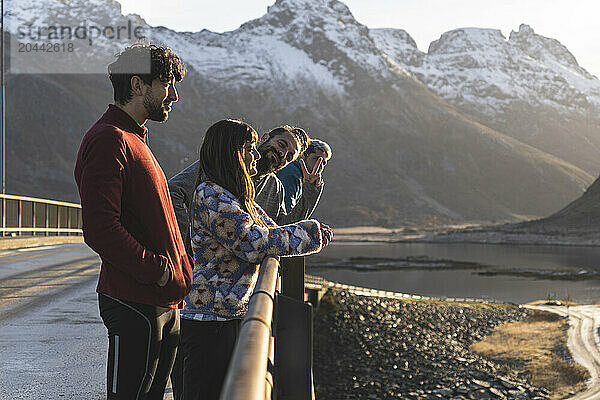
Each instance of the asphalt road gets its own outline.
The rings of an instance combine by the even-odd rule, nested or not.
[[[0,252],[0,399],[81,399],[92,400],[106,398],[105,389],[106,356],[108,341],[106,330],[99,316],[95,289],[100,262],[98,256],[82,244],[65,245]],[[173,399],[169,392],[164,399]]]

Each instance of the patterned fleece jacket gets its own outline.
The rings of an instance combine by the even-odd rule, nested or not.
[[[256,224],[234,196],[228,191],[215,183],[207,181],[199,185],[194,195],[193,206],[194,213],[191,230],[194,265],[192,290],[186,298],[184,308],[181,313],[182,318],[201,320],[215,320],[243,318],[246,312],[249,298],[257,282],[260,263],[267,256],[294,256],[312,254],[321,250],[322,242],[320,224],[314,220],[306,220],[279,227],[259,206],[255,205],[259,216],[268,227],[262,227]]]

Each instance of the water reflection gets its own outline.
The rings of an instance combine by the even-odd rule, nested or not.
[[[570,297],[581,303],[600,303],[600,247],[479,245],[475,244],[428,244],[424,243],[380,244],[358,244],[339,243],[330,245],[318,255],[307,258],[308,272],[328,279],[356,285],[430,296],[491,298],[522,303],[538,299]]]

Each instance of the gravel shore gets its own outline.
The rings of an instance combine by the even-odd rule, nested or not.
[[[518,399],[547,399],[547,390],[527,384],[523,378],[511,373],[508,367],[487,360],[469,351],[469,346],[492,332],[495,327],[505,322],[519,320],[528,315],[528,311],[512,306],[457,305],[446,303],[409,302],[393,299],[359,296],[343,292],[328,291],[315,319],[314,376],[318,400],[341,399],[495,399],[499,398]]]

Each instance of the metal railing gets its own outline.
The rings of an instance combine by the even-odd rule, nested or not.
[[[241,324],[240,331],[220,397],[221,400],[257,400],[276,399],[281,400],[314,399],[312,375],[312,306],[304,301],[304,280],[305,268],[304,257],[282,258],[281,268],[276,258],[268,256],[261,265],[257,285],[250,299],[247,313]],[[278,291],[280,282],[283,287],[283,294]],[[281,269],[282,280],[278,279]]]
[[[271,398],[273,387],[273,379],[267,368],[269,362],[273,363],[274,346],[272,332],[273,313],[275,298],[275,290],[277,286],[279,263],[275,257],[267,257],[261,265],[257,285],[250,299],[247,313],[242,322],[239,335],[230,364],[221,395],[221,400],[263,400]]]
[[[278,260],[273,257],[267,257],[261,265],[257,284],[249,302],[248,312],[242,322],[238,338],[219,400],[267,400],[314,399],[314,386],[312,380],[312,314],[310,305],[303,302],[306,293],[313,304],[318,304],[319,298],[310,299],[311,291],[322,291],[330,288],[343,289],[359,295],[406,299],[488,303],[496,301],[490,300],[455,298],[437,298],[365,288],[328,281],[322,278],[305,274],[304,257],[283,258],[281,264],[283,295],[277,291],[279,284],[278,274],[280,267]],[[303,355],[303,348],[309,352]]]
[[[82,227],[81,208],[79,204],[22,196],[0,194],[0,210],[2,222],[0,229],[1,237],[12,236],[21,236],[25,235],[32,236],[40,235],[47,236],[70,235],[83,235]]]

